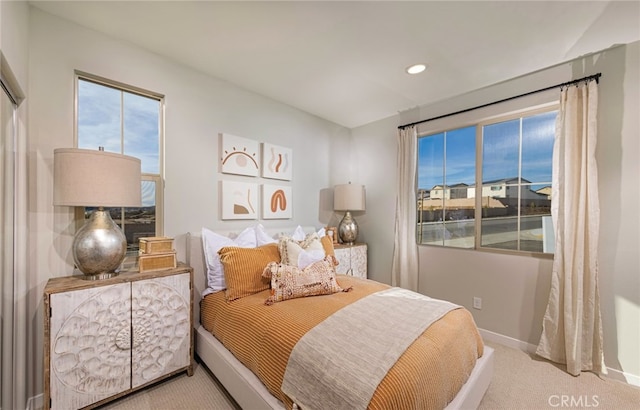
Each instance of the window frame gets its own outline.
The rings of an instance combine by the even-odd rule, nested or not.
[[[475,113],[466,112],[461,115],[454,115],[448,118],[442,119],[428,127],[423,124],[418,125],[417,135],[418,139],[445,132],[468,127],[475,127],[476,140],[475,163],[475,188],[474,223],[474,246],[467,248],[452,246],[444,244],[438,245],[422,243],[418,240],[421,236],[416,225],[415,239],[418,246],[422,246],[494,253],[535,257],[547,259],[553,259],[555,253],[549,253],[488,247],[482,246],[482,195],[483,135],[482,131],[484,126],[535,115],[560,109],[558,98],[553,99],[549,93],[543,93],[535,102],[526,103],[532,99],[525,98],[516,103],[502,103],[480,109]],[[420,161],[417,157],[415,197],[419,199],[418,175]],[[519,209],[517,222],[519,234],[521,214]],[[520,181],[518,187],[523,186]]]
[[[74,120],[73,124],[74,132],[74,147],[78,148],[78,105],[79,81],[85,81],[114,89],[121,92],[125,92],[152,99],[157,100],[159,105],[158,132],[158,174],[146,173],[141,173],[141,182],[149,181],[155,183],[155,235],[160,236],[164,235],[164,198],[165,176],[164,156],[165,148],[165,99],[164,95],[120,82],[102,77],[78,70],[74,70]],[[76,222],[77,228],[81,227],[85,221],[85,207],[75,207],[74,217]],[[121,143],[121,148],[124,147],[124,136],[122,128],[120,133]],[[127,259],[124,264],[128,264]],[[123,120],[121,117],[121,124]]]

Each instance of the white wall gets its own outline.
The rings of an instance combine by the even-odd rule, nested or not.
[[[352,130],[353,139],[352,162],[357,165],[356,177],[357,182],[366,186],[366,212],[361,215],[354,215],[360,227],[359,241],[368,243],[368,278],[390,284],[391,280],[391,263],[394,246],[394,228],[395,224],[397,163],[396,159],[397,147],[396,134],[397,118],[389,118]]]
[[[23,2],[2,2],[0,5],[0,48],[8,63],[9,63],[18,83],[24,93],[27,83],[27,67],[28,61],[27,57],[28,37],[27,29],[28,25],[28,6]]]
[[[358,171],[367,185],[368,201],[366,222],[361,234],[370,246],[370,270],[374,279],[390,283],[393,246],[396,170],[396,127],[422,118],[430,118],[593,74],[601,71],[599,110],[599,144],[597,148],[601,210],[600,251],[600,290],[604,328],[605,358],[608,367],[626,372],[632,382],[640,383],[640,238],[640,190],[639,95],[639,42],[614,48],[493,86],[471,92],[453,99],[414,110],[352,130],[352,145],[357,148]],[[537,346],[548,297],[552,261],[544,258],[509,255],[468,250],[421,246],[419,250],[420,264],[419,288],[422,293],[456,302],[470,309],[479,327]],[[483,310],[471,309],[473,296],[483,297]]]
[[[42,316],[41,295],[47,279],[72,274],[71,240],[74,232],[70,209],[52,206],[52,165],[54,148],[74,146],[73,117],[74,69],[90,73],[164,94],[165,98],[166,149],[165,234],[175,237],[179,260],[184,260],[184,234],[189,231],[199,231],[202,226],[228,230],[248,225],[250,221],[224,222],[220,220],[218,185],[221,179],[246,181],[250,177],[222,176],[218,173],[218,132],[225,132],[263,142],[268,142],[293,148],[293,180],[282,184],[293,186],[293,220],[261,221],[265,226],[279,226],[293,224],[324,226],[332,216],[331,208],[320,207],[320,194],[331,186],[341,173],[340,164],[346,158],[341,148],[348,139],[350,130],[202,74],[138,48],[31,8],[30,12],[29,111],[30,154],[29,163],[30,193],[29,208],[30,258],[33,262],[28,274],[34,278],[29,319],[32,339],[40,351],[35,351],[31,371],[33,383],[32,394],[42,391]],[[334,159],[332,151],[341,151]],[[270,181],[252,178],[259,183]]]

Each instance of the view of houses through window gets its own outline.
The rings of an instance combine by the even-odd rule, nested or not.
[[[96,149],[103,146],[105,151],[120,153],[141,159],[142,180],[141,184],[142,198],[141,207],[108,209],[112,218],[123,230],[127,239],[128,252],[137,252],[140,237],[158,236],[162,234],[162,181],[161,176],[162,122],[162,96],[80,73],[77,77],[77,108],[76,112],[77,130],[77,147],[84,149]],[[86,207],[83,216],[87,219],[94,208]]]
[[[557,111],[535,111],[476,125],[419,137],[418,143],[417,242],[421,244],[468,248],[487,248],[546,253],[553,253],[554,240],[551,218],[551,189],[553,144]],[[476,181],[482,181],[479,187]]]

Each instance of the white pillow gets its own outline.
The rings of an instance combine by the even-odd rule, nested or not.
[[[278,243],[279,238],[284,237],[289,237],[297,241],[303,241],[306,237],[304,230],[299,224],[291,234],[282,233],[278,234],[275,238],[269,235],[266,230],[262,224],[257,224],[255,230],[257,241],[257,246],[260,246],[272,243]],[[317,233],[320,238],[326,235],[325,229],[323,226]]]
[[[257,242],[257,246],[261,246],[272,243],[276,243],[279,241],[269,235],[262,224],[258,224],[255,228],[255,233]]]
[[[291,234],[291,238],[297,241],[303,241],[306,237],[306,235],[303,229],[299,224],[295,229],[293,233]]]
[[[276,235],[275,238],[270,236],[262,224],[258,224],[255,228],[258,246],[273,243],[278,243],[279,238],[284,237],[289,237],[295,240],[300,241],[305,239],[306,235],[302,227],[298,225],[291,234],[288,234],[283,232]]]
[[[302,250],[298,255],[298,259],[297,264],[298,268],[303,269],[312,264],[316,262],[324,259],[326,255],[324,249],[321,250],[315,249],[313,250]]]
[[[203,227],[202,232],[203,247],[204,251],[207,268],[207,288],[203,291],[202,296],[222,290],[226,288],[223,269],[218,252],[223,247],[230,246],[234,246],[246,248],[255,248],[257,245],[256,232],[253,227],[246,228],[234,239],[220,235],[208,229]]]

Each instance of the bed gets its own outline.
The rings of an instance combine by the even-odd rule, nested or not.
[[[196,354],[243,409],[280,409],[291,408],[291,402],[283,392],[273,392],[274,388],[270,380],[262,381],[218,340],[211,332],[205,329],[204,322],[211,330],[210,313],[206,313],[201,317],[200,305],[202,293],[207,286],[206,269],[201,232],[186,234],[187,262],[194,270],[194,323],[198,324],[196,331]],[[468,409],[477,407],[489,385],[493,371],[493,349],[483,345],[479,350],[481,355],[472,366],[469,377],[445,408],[449,409]],[[213,306],[214,311],[224,308],[223,298],[214,294],[207,296],[202,306]],[[341,283],[359,290],[367,286],[356,278],[338,277]],[[356,301],[363,296],[357,292],[351,292],[340,298],[352,298]],[[263,300],[270,294],[268,290],[251,297]],[[289,231],[285,229],[268,229],[270,235]],[[221,232],[225,236],[234,236],[234,232]],[[382,286],[378,289],[386,289],[386,285],[373,283],[373,286]],[[320,300],[324,297],[305,298],[305,300]],[[283,305],[291,302],[300,303],[293,299],[277,305]],[[313,232],[313,227],[305,227],[305,232]],[[244,298],[240,299],[248,303],[251,298]],[[313,328],[316,323],[311,323],[308,328]],[[309,329],[301,329],[302,334]],[[271,393],[265,383],[272,389]],[[240,358],[246,361],[240,353]]]

